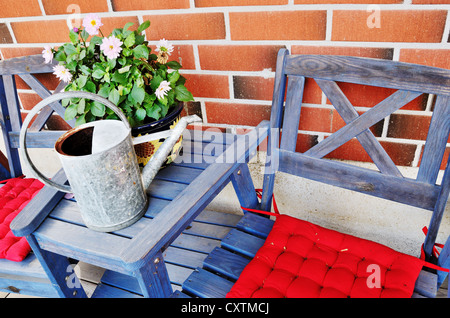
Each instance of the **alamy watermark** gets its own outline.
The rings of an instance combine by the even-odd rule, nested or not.
[[[368,17],[367,18],[366,23],[367,27],[371,29],[376,28],[381,28],[381,9],[379,5],[368,5],[366,11],[366,12],[370,13]]]

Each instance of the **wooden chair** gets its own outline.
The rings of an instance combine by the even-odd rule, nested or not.
[[[448,198],[450,186],[450,172],[448,164],[441,182],[437,181],[441,163],[446,162],[448,155],[446,151],[450,126],[450,71],[442,69],[397,62],[364,58],[335,56],[289,55],[287,50],[281,49],[278,56],[270,124],[269,144],[260,210],[270,211],[276,175],[282,172],[421,208],[432,212],[423,248],[426,260],[446,268],[450,267],[449,251],[450,237],[437,261],[433,256],[433,248]],[[285,240],[278,237],[283,230],[298,220],[276,216],[275,227],[272,219],[243,210],[245,214],[236,227],[222,240],[221,247],[214,250],[205,260],[202,268],[197,269],[182,286],[185,293],[201,297],[248,297],[260,295],[259,290],[272,283],[271,278],[281,285],[280,280],[257,274],[263,263],[268,267],[273,266],[267,273],[279,268],[278,276],[288,275],[288,264],[273,264],[267,260],[275,255],[281,258],[287,247],[279,247],[280,251],[277,255],[270,246],[288,242],[287,233]],[[423,93],[436,95],[434,109],[416,180],[404,177],[369,128]],[[305,78],[313,78],[345,122],[345,126],[330,135],[303,153],[296,152],[297,141]],[[337,82],[361,84],[396,89],[394,93],[360,116],[341,89]],[[363,146],[379,171],[357,167],[344,162],[323,158],[330,152],[354,138]],[[415,283],[414,297],[434,297],[447,273],[438,269],[437,273],[423,267]],[[305,288],[300,286],[299,274],[289,273],[289,290]],[[314,224],[302,225],[300,233],[294,234],[306,241],[311,226],[320,234],[320,230]],[[300,243],[296,256],[303,263],[307,257],[301,253],[302,247]],[[312,287],[325,290],[324,286],[311,283]],[[404,268],[412,267],[414,261],[404,264]],[[343,249],[335,255],[345,254],[349,250]],[[296,259],[291,252],[289,260]],[[331,244],[318,247],[330,248]],[[291,211],[280,211],[287,214]]]

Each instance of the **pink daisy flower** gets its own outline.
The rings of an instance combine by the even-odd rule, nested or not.
[[[111,59],[117,58],[122,50],[121,46],[123,43],[117,38],[113,36],[108,37],[110,38],[104,38],[101,45],[100,44],[100,48],[105,56]]]
[[[99,33],[98,31],[101,26],[103,26],[99,17],[97,14],[91,14],[93,13],[89,14],[83,19],[83,23],[82,24],[86,31],[90,35],[96,35]]]
[[[72,78],[72,74],[70,72],[65,66],[59,64],[54,67],[53,66],[54,73],[59,79],[67,83],[69,83],[70,82]]]

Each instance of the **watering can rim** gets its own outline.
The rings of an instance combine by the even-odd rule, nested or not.
[[[124,134],[122,138],[110,146],[101,150],[100,152],[94,152],[89,154],[83,155],[72,155],[65,153],[61,150],[61,146],[64,140],[65,140],[70,136],[82,130],[90,127],[94,127],[100,125],[110,124],[112,122],[117,123],[121,123],[122,121],[114,119],[107,119],[103,120],[100,120],[87,123],[72,128],[64,133],[59,137],[55,143],[54,149],[58,154],[63,155],[67,157],[79,157],[94,156],[101,153],[109,150],[123,142],[128,138],[132,138],[131,133],[131,129],[130,129],[124,125],[121,126],[124,128]]]

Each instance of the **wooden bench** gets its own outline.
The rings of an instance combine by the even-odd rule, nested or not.
[[[87,229],[81,219],[76,201],[63,199],[64,194],[45,186],[10,225],[15,235],[26,236],[34,252],[22,262],[16,263],[1,259],[0,278],[2,291],[50,297],[85,297],[86,293],[73,273],[68,257],[73,262],[79,260],[107,269],[104,280],[116,276],[138,287],[138,294],[122,289],[113,288],[102,282],[92,296],[97,297],[120,297],[137,296],[168,297],[196,267],[200,266],[202,259],[219,243],[225,232],[218,233],[214,222],[224,223],[228,230],[233,221],[209,210],[198,215],[213,198],[237,173],[267,134],[268,123],[262,123],[258,130],[260,134],[237,153],[233,152],[233,144],[246,136],[203,133],[184,136],[183,162],[176,163],[160,171],[148,191],[150,202],[145,216],[134,225],[113,233],[100,233]],[[44,99],[52,94],[40,81],[36,74],[53,72],[51,64],[44,64],[41,55],[6,60],[0,62],[0,90],[2,109],[2,126],[9,166],[4,177],[16,177],[22,174],[17,148],[19,147],[18,139],[22,121],[15,79],[17,75]],[[47,130],[45,124],[52,113],[64,117],[64,108],[56,102],[43,109],[28,128],[27,143],[28,148],[52,148],[62,131]],[[158,272],[155,278],[163,288],[148,288],[147,280],[153,278],[140,271],[148,272],[149,267]],[[228,157],[234,159],[223,164],[215,164],[214,160],[224,154],[227,146],[231,146]],[[52,179],[56,182],[63,183],[67,181],[64,173],[61,169]],[[154,238],[155,229],[161,232],[161,237]],[[200,234],[192,237],[193,230]],[[64,85],[60,85],[55,91],[61,90]],[[199,220],[190,225],[196,216]],[[189,234],[179,236],[181,232]]]
[[[333,184],[361,192],[384,197],[433,211],[425,244],[425,253],[430,257],[448,195],[448,177],[443,177],[442,186],[435,184],[448,136],[447,112],[450,77],[449,71],[394,62],[342,57],[290,56],[283,50],[279,53],[270,126],[268,122],[263,122],[249,134],[240,136],[207,132],[195,132],[184,137],[183,155],[178,162],[160,171],[148,192],[151,200],[146,215],[134,226],[112,233],[94,233],[83,225],[75,201],[62,199],[63,193],[45,187],[11,224],[14,234],[27,237],[34,251],[23,263],[0,262],[0,279],[2,290],[42,296],[82,297],[86,295],[76,279],[68,286],[68,257],[105,268],[105,273],[91,297],[224,297],[249,261],[263,243],[274,222],[266,217],[247,212],[242,216],[203,210],[208,204],[230,181],[236,191],[241,207],[270,211],[275,175],[271,170],[277,170]],[[337,88],[333,80],[379,85],[385,84],[401,90],[389,99],[410,99],[417,93],[407,93],[402,90],[424,91],[438,96],[431,126],[417,180],[403,178],[367,128],[397,109],[388,102],[383,102],[359,117]],[[21,172],[16,150],[21,122],[13,74],[18,74],[34,90],[44,98],[51,93],[31,74],[52,72],[51,65],[43,64],[40,56],[0,61],[2,118],[11,176],[19,176]],[[294,153],[297,135],[304,77],[316,77],[319,84],[348,125],[305,154]],[[381,172],[368,171],[321,158],[332,150],[331,143],[341,144],[356,136],[371,155]],[[268,160],[262,202],[258,201],[247,164],[249,159],[270,130]],[[30,128],[28,144],[33,147],[53,147],[54,140],[61,132],[41,131],[48,117],[55,111],[62,116],[64,109],[56,102],[41,113]],[[444,277],[423,270],[416,285],[416,295],[432,297]],[[159,274],[153,278],[161,287],[148,290],[143,284],[149,278],[142,274],[149,268]],[[449,267],[448,249],[443,249],[438,265]],[[65,182],[65,175],[60,171],[54,177],[56,181]],[[289,79],[285,106],[283,107],[287,76]],[[279,149],[279,131],[282,126],[283,132]],[[333,178],[334,172],[347,178]],[[164,233],[155,238],[153,230]],[[398,82],[397,77],[405,80],[407,84]]]

